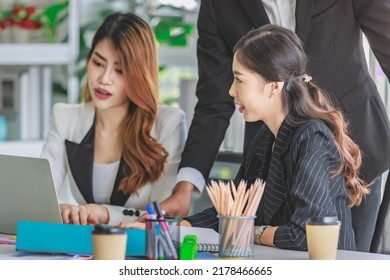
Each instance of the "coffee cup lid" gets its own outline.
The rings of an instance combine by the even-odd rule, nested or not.
[[[94,226],[94,230],[91,232],[94,234],[122,234],[126,233],[126,229],[107,225],[103,224],[98,224]]]
[[[338,217],[336,216],[326,216],[324,217],[312,217],[307,220],[307,224],[312,225],[336,225],[340,224],[340,221],[338,221]]]

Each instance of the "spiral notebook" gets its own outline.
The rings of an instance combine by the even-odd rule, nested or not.
[[[208,228],[194,227],[189,227],[182,226],[178,227],[180,230],[180,242],[182,242],[184,238],[184,236],[189,235],[195,235],[197,236],[198,244],[198,251],[201,252],[218,252],[219,244],[219,233],[212,229]],[[178,235],[173,235],[176,236]]]

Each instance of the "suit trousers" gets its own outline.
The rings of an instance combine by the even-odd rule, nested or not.
[[[352,213],[352,219],[353,227],[355,234],[355,239],[358,250],[364,252],[369,252],[370,250],[371,243],[374,233],[377,218],[381,201],[382,176],[381,175],[376,178],[374,183],[371,187],[371,193],[365,198],[360,206],[352,207],[351,211]]]

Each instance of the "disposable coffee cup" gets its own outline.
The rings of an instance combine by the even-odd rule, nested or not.
[[[93,260],[124,260],[126,255],[127,237],[127,233],[125,229],[101,224],[97,224],[92,232],[93,248]]]
[[[309,259],[316,260],[332,260],[336,259],[339,236],[340,227],[340,223],[337,216],[330,216],[326,217],[317,217],[309,218],[306,223],[306,231],[308,251]]]

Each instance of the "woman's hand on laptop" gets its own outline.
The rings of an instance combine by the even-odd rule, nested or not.
[[[60,208],[63,221],[63,223],[68,224],[72,224],[93,225],[103,223],[103,224],[108,223],[109,217],[108,211],[106,207],[102,205],[94,204],[78,205],[64,204],[60,204]]]

